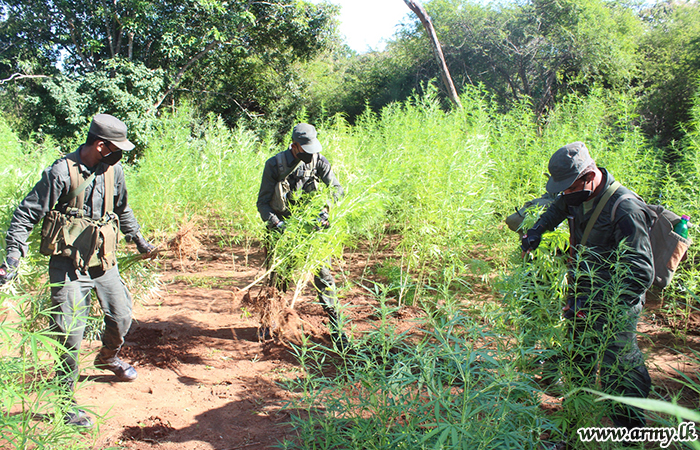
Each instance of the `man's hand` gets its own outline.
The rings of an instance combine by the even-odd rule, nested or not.
[[[538,225],[530,229],[522,236],[521,241],[521,246],[523,253],[535,250],[539,245],[541,241],[542,235],[544,231],[544,227]]]
[[[583,302],[580,300],[575,302],[573,298],[569,298],[566,305],[562,308],[562,312],[564,319],[570,320],[575,317],[580,319],[584,319],[586,317],[586,313],[583,309]]]
[[[319,229],[326,229],[330,227],[329,216],[328,212],[324,208],[319,214],[318,218],[316,219],[318,223],[316,228]]]
[[[286,229],[286,223],[285,225],[284,221],[280,221],[274,226],[274,230],[280,233],[281,234],[283,234]]]
[[[138,251],[142,254],[150,254],[157,248],[153,244],[149,243],[143,236],[139,234],[134,241],[136,245]]]
[[[17,270],[19,265],[19,259],[15,258],[8,257],[4,263],[0,267],[0,285],[3,285],[15,278],[17,274]]]

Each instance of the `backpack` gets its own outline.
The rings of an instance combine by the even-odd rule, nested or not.
[[[646,207],[653,219],[653,223],[650,229],[649,233],[653,255],[655,270],[653,284],[662,289],[669,285],[681,261],[685,259],[688,248],[692,243],[691,239],[682,237],[674,231],[674,226],[681,220],[680,216],[660,205],[649,205],[645,203]],[[614,221],[617,208],[622,201],[631,198],[636,198],[644,202],[637,194],[627,194],[621,196],[612,207],[611,216]]]
[[[660,205],[647,205],[643,199],[634,193],[622,194],[613,205],[611,212],[611,219],[614,223],[616,211],[622,201],[635,198],[643,203],[647,211],[652,218],[652,225],[648,232],[652,249],[654,265],[654,279],[652,284],[662,289],[669,285],[679,264],[685,257],[688,248],[692,244],[692,240],[683,237],[674,232],[674,226],[682,219],[678,215]],[[580,245],[585,245],[586,240],[605,203],[620,186],[619,182],[615,182],[607,189],[587,225]]]
[[[291,169],[287,167],[283,152],[279,152],[275,157],[277,163],[280,180],[275,186],[270,204],[270,206],[276,214],[288,212],[289,199],[288,197],[291,190],[288,180],[289,176],[303,163],[300,161],[295,165]],[[307,193],[317,189],[316,167],[318,159],[318,154],[313,154],[312,160],[308,167],[303,174],[303,178],[310,178],[309,182],[313,185],[308,187],[305,184],[304,189]]]

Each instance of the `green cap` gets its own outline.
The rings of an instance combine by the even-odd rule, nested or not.
[[[546,185],[547,192],[554,194],[564,191],[572,185],[583,173],[590,166],[595,163],[583,142],[578,141],[566,145],[558,149],[551,157],[548,165],[550,177]]]
[[[90,126],[89,132],[104,140],[108,141],[116,146],[123,151],[130,151],[136,146],[127,139],[127,127],[125,123],[113,116],[108,114],[97,114],[94,117]]]
[[[292,141],[299,144],[303,148],[304,152],[311,154],[320,153],[323,148],[317,138],[317,133],[315,127],[309,124],[301,123],[294,127],[292,135]]]

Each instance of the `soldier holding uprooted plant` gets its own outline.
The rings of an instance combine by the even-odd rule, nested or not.
[[[317,192],[319,180],[333,189],[333,196],[336,200],[343,195],[343,189],[333,172],[329,161],[321,154],[322,146],[318,140],[315,127],[305,123],[299,123],[293,128],[292,141],[288,149],[268,159],[265,164],[257,201],[258,211],[268,230],[266,265],[269,269],[272,263],[273,249],[278,236],[285,232],[286,226],[285,221],[292,216],[291,208],[304,202],[303,195]],[[329,317],[332,339],[340,348],[346,345],[346,338],[342,330],[338,311],[334,277],[329,268],[329,260],[326,265],[322,266],[314,276],[314,284],[321,304]],[[320,211],[317,220],[317,226],[321,228],[330,227],[327,207]],[[274,271],[270,275],[271,285],[286,290],[286,280],[280,279]],[[263,337],[270,330],[263,330]]]
[[[574,367],[567,375],[576,386],[593,388],[598,370],[602,386],[607,392],[627,397],[647,398],[651,387],[651,380],[637,343],[636,330],[638,318],[645,303],[645,294],[654,279],[654,266],[649,231],[653,221],[643,202],[633,195],[630,190],[616,182],[608,171],[597,166],[583,142],[574,142],[557,150],[549,160],[550,177],[545,188],[551,194],[561,193],[522,238],[522,250],[528,252],[537,248],[544,232],[551,231],[568,216],[573,216],[572,243],[577,253],[570,263],[570,290],[563,315],[567,320],[572,341],[570,359]],[[628,429],[645,426],[646,420],[641,409],[615,404],[609,415],[616,426]]]
[[[51,256],[49,266],[52,307],[50,311],[51,328],[56,338],[67,349],[55,370],[58,382],[65,390],[67,405],[64,418],[66,424],[82,427],[92,427],[91,418],[75,405],[72,395],[78,372],[78,355],[90,309],[91,293],[93,288],[105,314],[105,327],[102,339],[103,345],[95,360],[95,368],[112,371],[119,381],[134,381],[137,377],[136,370],[117,356],[132,322],[132,299],[119,274],[116,256],[119,229],[144,254],[151,254],[155,247],[144,238],[132,210],[128,204],[124,173],[119,161],[124,153],[135,147],[127,138],[127,127],[122,121],[108,114],[98,114],[92,120],[86,142],[75,151],[56,161],[43,172],[41,179],[15,210],[6,238],[6,260],[0,268],[0,286],[16,276],[21,257],[27,256],[27,240],[33,228],[43,219],[41,253]]]

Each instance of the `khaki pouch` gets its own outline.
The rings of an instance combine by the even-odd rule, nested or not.
[[[65,219],[62,214],[55,210],[50,210],[43,219],[41,234],[40,253],[47,256],[51,256],[57,254],[61,254],[61,245],[58,241],[62,236],[61,231],[65,223]]]
[[[63,228],[63,238],[65,245],[62,255],[72,259],[75,267],[82,272],[86,272],[89,267],[93,267],[100,264],[99,258],[96,253],[99,245],[99,228],[93,221],[77,217],[68,217],[66,224]]]
[[[105,271],[108,270],[117,265],[117,254],[118,232],[119,227],[118,220],[111,220],[100,227],[99,232],[101,244],[99,247],[99,258],[101,269]]]
[[[286,179],[277,183],[275,186],[270,204],[270,207],[277,213],[283,213],[288,211],[287,196],[290,191],[290,187],[288,182]]]

